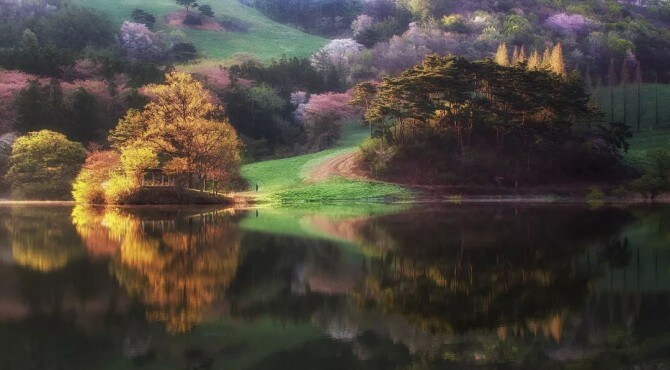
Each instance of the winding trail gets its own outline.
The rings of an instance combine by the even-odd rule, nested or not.
[[[337,176],[343,177],[349,179],[369,182],[374,180],[362,175],[358,165],[359,152],[357,149],[342,154],[328,160],[312,169],[307,179],[307,182],[314,183],[324,181],[330,177]]]

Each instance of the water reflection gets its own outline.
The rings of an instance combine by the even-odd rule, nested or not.
[[[167,331],[179,333],[188,332],[202,319],[203,311],[207,309],[218,295],[222,297],[228,285],[235,275],[239,258],[240,232],[234,225],[229,214],[224,211],[214,211],[177,218],[158,212],[140,217],[127,210],[113,209],[74,209],[73,220],[88,249],[93,255],[112,252],[110,271],[128,294],[139,299],[146,308],[148,320],[164,323]]]
[[[443,208],[304,211],[147,208],[0,207],[0,349],[5,342],[9,357],[0,352],[1,369],[64,368],[128,369],[142,366],[154,369],[195,368],[230,369],[431,369],[474,367],[550,367],[613,368],[643,364],[657,367],[670,362],[670,210],[666,208],[589,208],[561,206],[459,206]],[[56,341],[54,332],[63,334],[63,342]],[[80,356],[72,348],[85,348]]]

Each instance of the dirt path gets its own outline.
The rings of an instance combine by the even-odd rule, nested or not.
[[[350,179],[366,181],[370,181],[372,180],[362,175],[358,169],[358,158],[359,154],[357,150],[356,151],[348,152],[333,158],[315,167],[311,172],[307,180],[309,182],[318,182],[323,181],[332,176],[339,176]]]

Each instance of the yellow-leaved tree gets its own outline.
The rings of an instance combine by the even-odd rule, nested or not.
[[[235,131],[223,116],[221,107],[214,104],[214,99],[201,83],[188,74],[175,72],[166,75],[166,84],[147,86],[146,91],[152,99],[142,112],[130,111],[110,135],[114,145],[123,151],[130,147],[150,148],[163,159],[163,169],[167,174],[184,175],[188,180],[188,187],[192,186],[193,175],[197,179],[202,189],[209,188],[215,189],[236,174],[239,168],[241,144]]]
[[[144,90],[151,100],[142,110],[129,110],[108,137],[119,156],[114,165],[106,169],[85,169],[75,181],[75,199],[82,204],[103,200],[108,203],[122,203],[140,188],[144,173],[148,170],[160,169],[166,174],[176,176],[185,180],[185,185],[190,188],[195,187],[217,191],[232,178],[238,175],[241,145],[236,132],[223,115],[223,109],[215,104],[215,100],[202,84],[187,73],[174,72],[166,75],[166,83],[147,85]],[[96,179],[96,184],[89,184],[91,179]]]

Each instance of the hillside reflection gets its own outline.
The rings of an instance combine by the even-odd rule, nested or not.
[[[610,368],[640,363],[667,364],[670,327],[670,208],[598,208],[558,206],[468,206],[462,205],[387,212],[281,212],[272,210],[232,211],[218,209],[18,207],[0,208],[0,340],[10,352],[0,353],[0,368],[15,369],[57,363],[56,368],[105,368],[103,359],[116,358],[114,363],[150,364],[156,368],[340,369],[504,367],[537,368],[542,366],[561,367],[574,362],[585,368]],[[67,334],[62,346],[95,346],[85,356],[55,349],[60,345],[49,332],[51,328]]]

